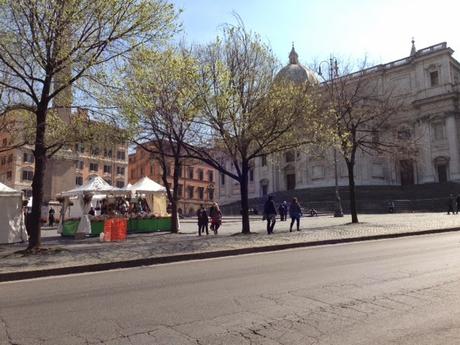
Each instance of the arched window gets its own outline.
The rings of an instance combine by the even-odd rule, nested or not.
[[[294,151],[287,151],[285,154],[285,160],[287,163],[290,162],[294,162],[295,160],[295,155]]]
[[[264,196],[268,195],[269,180],[267,179],[263,179],[260,181],[260,185],[261,195]]]
[[[296,187],[296,174],[295,167],[292,165],[287,165],[284,170],[285,174],[285,180],[286,190],[294,190]]]
[[[411,139],[412,135],[410,128],[409,128],[405,126],[399,128],[397,134],[397,138],[400,140],[407,140]]]

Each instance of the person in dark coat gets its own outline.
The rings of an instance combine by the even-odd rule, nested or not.
[[[287,215],[288,207],[286,201],[284,201],[279,205],[278,210],[280,215],[280,219],[281,221],[285,221],[287,219]]]
[[[457,194],[456,201],[456,213],[457,215],[460,209],[460,194]]]
[[[55,218],[55,211],[53,207],[50,207],[49,212],[49,225],[50,227],[54,226]]]
[[[277,216],[276,207],[272,196],[269,196],[267,201],[265,202],[264,207],[264,217],[267,221],[267,234],[272,234],[273,232],[276,221],[276,214]]]
[[[291,233],[295,221],[297,224],[297,231],[300,231],[300,218],[302,215],[302,213],[300,205],[297,199],[297,198],[294,197],[289,207],[289,213],[291,218],[290,231]]]
[[[395,207],[394,200],[393,202],[392,200],[388,202],[388,212],[390,213],[394,213],[395,209]]]
[[[102,215],[106,215],[108,212],[108,206],[107,199],[103,199],[101,203],[100,210],[100,214]]]
[[[208,228],[208,222],[209,222],[207,213],[205,209],[203,203],[202,205],[201,203],[200,208],[197,212],[198,224],[198,235],[201,236],[201,233],[205,231],[206,229],[206,235],[209,235]]]
[[[448,201],[448,212],[447,214],[449,215],[451,211],[453,215],[454,213],[454,209],[455,199],[453,194],[450,194]]]

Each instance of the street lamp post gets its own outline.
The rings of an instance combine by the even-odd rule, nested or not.
[[[329,86],[331,100],[333,101],[334,97],[334,80],[338,75],[338,67],[337,60],[331,56],[329,61],[320,61],[318,69],[318,73],[324,80],[327,86],[329,80],[330,85]],[[335,189],[335,206],[334,217],[343,217],[343,212],[339,190],[338,185],[338,175],[337,154],[337,150],[334,146],[333,156],[334,154],[334,167]],[[328,81],[323,76],[320,65],[324,63],[328,65]]]
[[[210,203],[214,202],[215,194],[214,196],[215,187],[214,182],[210,182],[207,187],[208,196],[208,200]],[[212,198],[210,197],[212,194]]]

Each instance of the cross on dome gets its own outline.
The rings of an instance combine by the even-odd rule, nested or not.
[[[298,64],[298,55],[296,51],[295,52],[294,42],[292,42],[292,47],[291,51],[289,55],[289,60],[290,64]]]

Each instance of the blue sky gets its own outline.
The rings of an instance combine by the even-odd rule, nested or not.
[[[204,43],[213,39],[217,34],[222,23],[234,23],[233,10],[240,15],[248,28],[257,32],[271,45],[275,53],[283,64],[288,62],[288,55],[293,41],[302,63],[309,64],[314,61],[327,59],[331,53],[344,60],[356,61],[361,60],[366,56],[372,64],[389,62],[409,55],[412,36],[418,49],[446,41],[450,47],[459,52],[453,54],[458,60],[460,56],[460,2],[443,0],[432,1],[424,0],[346,0],[342,1],[314,0],[286,0],[280,1],[264,0],[173,0],[176,6],[184,10],[181,19],[184,26],[183,35],[187,41]]]

